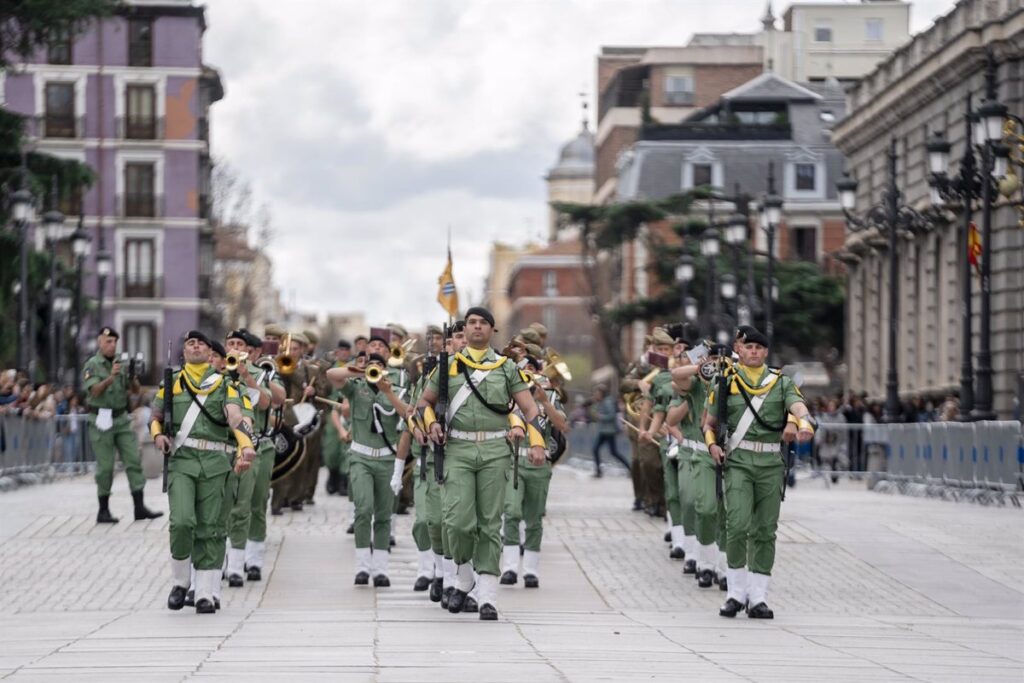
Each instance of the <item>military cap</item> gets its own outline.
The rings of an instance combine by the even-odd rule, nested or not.
[[[215,340],[210,340],[209,345],[210,349],[222,357],[226,357],[227,353],[225,348],[219,341]]]
[[[465,328],[465,321],[460,319],[455,321],[454,322],[451,327],[452,333],[463,332]]]
[[[671,335],[662,328],[656,328],[651,334],[652,344],[657,345],[675,345],[675,340]]]
[[[113,328],[109,326],[104,326],[100,331],[98,336],[114,337],[115,339],[119,339],[119,335],[117,331]]]
[[[546,327],[542,324],[538,322],[533,322],[528,327],[534,330],[543,337],[548,335],[548,331]]]
[[[402,337],[403,339],[408,338],[409,335],[407,329],[403,326],[399,324],[395,323],[389,323],[385,326],[394,333]]]
[[[428,325],[426,329],[426,334],[429,335],[433,334],[434,335],[443,335],[442,330],[439,326],[435,325]]]
[[[486,308],[479,306],[470,307],[466,312],[465,319],[468,319],[471,315],[475,315],[484,319],[493,328],[495,325],[495,319],[492,313]]]
[[[287,333],[285,329],[281,326],[275,323],[269,323],[265,325],[264,333],[266,336],[270,336],[283,337]]]
[[[235,339],[239,339],[246,343],[247,345],[251,345],[247,339],[245,331],[241,329],[235,329],[228,333],[225,338],[227,340]]]
[[[263,341],[260,337],[248,330],[243,328],[242,331],[244,335],[244,339],[246,344],[251,347],[262,347]]]
[[[742,336],[737,336],[737,341],[745,344],[748,343],[752,343],[760,345],[767,348],[769,345],[768,337],[756,329],[748,326],[744,326],[746,329],[741,332]]]
[[[527,354],[535,359],[543,358],[544,353],[543,349],[539,345],[527,343],[525,349]]]
[[[311,344],[315,346],[319,343],[319,336],[314,331],[310,330],[304,330],[302,333],[305,337],[307,339],[306,343]]]
[[[304,344],[308,344],[309,342],[308,338],[301,332],[295,332],[291,334],[291,340],[297,342]]]
[[[528,327],[520,330],[519,335],[524,341],[530,344],[541,345],[542,341],[540,334],[534,329]]]
[[[337,348],[341,348],[352,349],[352,344],[348,340],[342,339],[338,341]]]
[[[196,330],[190,330],[185,337],[185,341],[194,339],[200,341],[206,345],[210,347],[210,341],[206,335],[200,331]]]

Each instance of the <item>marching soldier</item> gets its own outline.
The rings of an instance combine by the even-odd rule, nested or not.
[[[401,486],[401,474],[404,462],[396,458],[397,423],[409,413],[409,407],[396,396],[386,368],[389,351],[388,341],[381,336],[372,335],[368,345],[369,356],[366,370],[361,378],[354,368],[333,368],[327,371],[327,378],[350,403],[352,422],[352,442],[350,446],[350,489],[355,508],[354,530],[356,553],[356,585],[367,585],[371,576],[375,587],[390,587],[388,573],[392,512],[394,498]]]
[[[314,374],[303,359],[308,341],[302,333],[292,333],[290,337],[290,348],[285,351],[296,361],[294,371],[289,375],[280,377],[286,392],[286,398],[292,405],[309,401],[318,392],[310,380]],[[309,453],[309,440],[305,442],[306,450],[303,460],[297,467],[274,484],[271,505],[271,515],[281,515],[283,507],[288,506],[294,511],[302,511],[305,479],[302,477],[306,470]],[[286,418],[290,420],[289,425],[296,421],[290,411],[286,411]]]
[[[784,483],[785,466],[780,453],[780,441],[795,438],[803,444],[813,439],[813,428],[808,418],[808,410],[798,389],[791,379],[765,365],[768,348],[768,337],[751,328],[738,341],[739,362],[727,372],[728,396],[722,396],[715,390],[709,392],[704,426],[705,442],[714,461],[724,466],[724,490],[726,502],[728,598],[719,611],[721,616],[732,617],[746,608],[749,618],[773,619],[773,611],[765,604],[769,578],[774,562],[776,532]],[[716,431],[719,427],[717,413],[718,401],[726,401],[728,442],[719,443]],[[792,414],[797,422],[795,436],[787,426],[787,413]]]
[[[437,483],[433,465],[433,453],[428,444],[423,430],[414,417],[410,416],[407,431],[415,437],[416,444],[413,449],[414,462],[414,508],[415,518],[412,529],[412,535],[418,551],[418,567],[414,590],[419,591],[430,589],[430,600],[440,602],[443,591],[443,545],[441,541],[440,518],[440,487]],[[426,330],[425,337],[426,356],[422,359],[423,367],[410,392],[410,405],[415,405],[422,393],[427,377],[434,369],[444,344],[444,337],[441,329],[431,324]]]
[[[161,386],[156,397],[150,430],[159,451],[170,454],[168,495],[170,504],[170,540],[172,587],[168,600],[168,608],[179,611],[184,605],[190,578],[190,566],[196,568],[195,605],[197,614],[215,612],[214,596],[220,583],[225,547],[218,530],[226,478],[232,467],[240,473],[248,469],[255,458],[252,427],[243,415],[247,402],[210,363],[210,341],[199,331],[190,331],[186,336],[183,353],[185,364],[173,377],[171,387]],[[169,400],[171,404],[173,433],[164,434],[161,419],[164,403]]]
[[[315,505],[314,497],[322,461],[323,437],[323,428],[318,428],[306,436],[306,460],[301,467],[302,473],[297,481],[299,498],[306,505]],[[328,361],[316,358],[316,350],[319,343],[319,337],[313,330],[304,330],[302,334],[307,339],[306,353],[303,363],[307,383],[314,385],[317,396],[326,397],[330,394],[331,388],[323,373],[331,366]]]
[[[328,495],[338,494],[344,496],[348,496],[347,442],[346,444],[347,429],[343,424],[344,416],[340,407],[335,406],[329,413],[329,417],[324,427],[322,443],[323,455],[323,463],[329,473],[325,488]],[[333,367],[345,367],[351,359],[351,343],[345,340],[340,340],[334,354],[335,362]],[[332,389],[329,399],[341,403],[343,398],[338,391]]]
[[[447,378],[434,371],[419,403],[420,415],[434,442],[445,446],[443,505],[453,559],[456,564],[455,589],[448,601],[448,610],[453,613],[461,612],[475,583],[474,570],[479,574],[477,589],[480,620],[497,620],[497,589],[501,549],[500,526],[510,465],[508,437],[514,445],[529,436],[529,463],[540,467],[545,461],[543,429],[538,411],[523,374],[503,357],[498,357],[490,345],[494,332],[494,316],[481,306],[468,309],[465,319],[467,348],[452,358]],[[441,381],[445,383],[449,399],[445,418],[447,433],[443,432],[434,413]],[[519,406],[527,427],[509,426],[508,415],[513,401]]]
[[[545,448],[545,462],[539,466],[532,464],[527,456],[527,449],[521,447],[515,457],[519,458],[519,483],[511,480],[507,484],[504,518],[501,585],[517,584],[520,555],[520,521],[525,522],[525,536],[523,540],[522,569],[525,588],[539,588],[539,567],[544,515],[553,466],[547,448]],[[556,389],[540,374],[541,364],[536,357],[543,349],[530,344],[526,371],[533,374],[531,390],[540,412],[545,444],[551,444],[554,428],[567,435],[568,424]],[[512,424],[524,425],[521,414],[517,410]]]
[[[159,518],[163,513],[148,509],[144,503],[145,480],[142,472],[137,437],[132,427],[128,411],[129,394],[137,394],[140,388],[138,378],[128,376],[128,369],[115,358],[119,335],[112,327],[103,327],[97,339],[97,353],[86,362],[83,368],[83,387],[86,392],[86,403],[89,409],[88,434],[96,459],[95,479],[97,486],[99,506],[96,523],[116,523],[120,520],[110,513],[109,502],[116,452],[122,460],[133,499],[135,520]]]

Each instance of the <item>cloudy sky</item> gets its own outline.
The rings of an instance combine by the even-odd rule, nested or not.
[[[544,235],[546,218],[544,174],[555,160],[559,146],[579,130],[581,91],[594,101],[595,56],[602,45],[682,45],[693,32],[754,31],[765,6],[764,0],[323,0],[209,0],[204,60],[222,70],[227,94],[213,109],[213,152],[239,170],[252,184],[256,201],[269,203],[278,235],[273,247],[277,285],[305,311],[326,312],[367,311],[370,321],[401,320],[418,326],[443,315],[435,300],[437,278],[444,265],[446,229],[452,227],[456,281],[463,301],[481,296],[490,246],[495,239],[518,244]],[[912,31],[920,31],[953,6],[954,0],[916,0],[912,10]],[[787,5],[775,0],[776,15]]]

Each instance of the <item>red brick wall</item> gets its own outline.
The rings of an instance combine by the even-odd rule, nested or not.
[[[738,65],[695,65],[694,70],[695,103],[697,107],[704,107],[716,103],[724,93],[749,81],[762,73],[763,69],[761,64],[742,64]]]
[[[509,293],[509,298],[513,301],[521,297],[545,296],[545,272],[552,271],[556,273],[556,283],[559,296],[589,296],[589,291],[583,274],[578,268],[562,266],[558,267],[528,266],[520,269],[516,274],[510,284]]]
[[[608,135],[602,143],[598,146],[596,156],[595,181],[595,189],[599,189],[610,178],[616,175],[615,163],[620,152],[629,147],[637,140],[639,132],[637,128],[621,127],[616,127]]]

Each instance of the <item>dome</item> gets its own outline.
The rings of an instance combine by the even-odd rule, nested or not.
[[[557,164],[549,171],[549,179],[562,178],[582,178],[593,177],[595,160],[594,137],[585,123],[577,136],[562,146]]]

